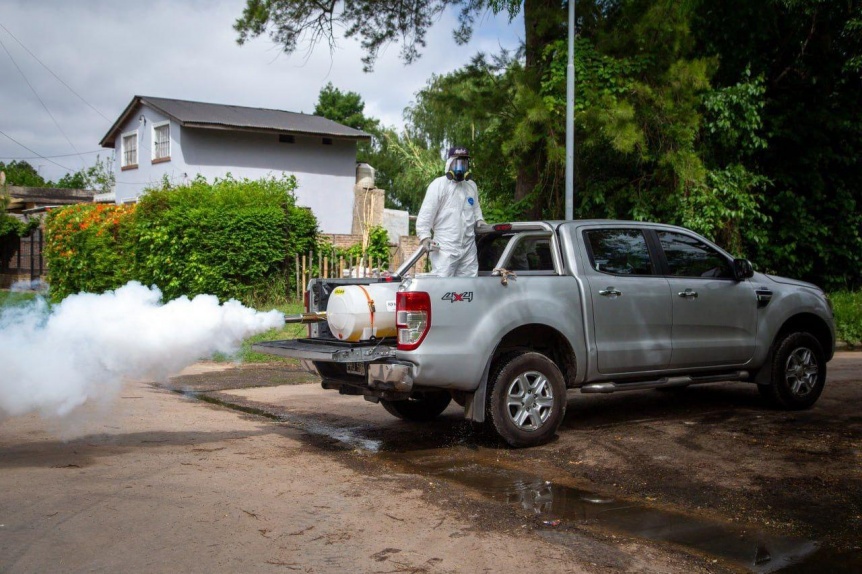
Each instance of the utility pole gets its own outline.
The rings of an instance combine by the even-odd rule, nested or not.
[[[575,88],[574,48],[575,26],[575,0],[568,0],[568,54],[567,77],[567,102],[566,125],[566,174],[565,219],[569,220],[573,219],[573,203],[575,174],[574,155],[574,110]]]

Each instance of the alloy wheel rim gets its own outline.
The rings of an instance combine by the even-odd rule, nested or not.
[[[799,347],[789,354],[785,368],[785,378],[793,395],[800,397],[806,396],[812,392],[817,383],[819,371],[819,366],[815,355],[813,351],[806,347]]]
[[[519,430],[528,431],[536,431],[545,424],[553,411],[554,397],[551,383],[545,375],[537,371],[527,371],[514,378],[506,388],[506,411],[511,421]]]

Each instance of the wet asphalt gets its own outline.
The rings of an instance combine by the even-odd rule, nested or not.
[[[319,381],[288,362],[241,366],[229,370],[177,377],[161,385],[190,397],[304,430],[310,447],[338,454],[363,473],[395,472],[443,483],[447,505],[455,492],[468,514],[481,517],[487,531],[524,523],[565,545],[566,532],[587,533],[604,539],[645,541],[692,556],[711,571],[768,572],[862,572],[862,353],[839,353],[829,366],[826,390],[815,408],[797,413],[770,409],[751,384],[729,383],[691,387],[680,392],[641,391],[599,396],[570,392],[566,417],[555,441],[533,449],[511,450],[491,439],[463,416],[454,402],[441,417],[430,423],[409,423],[392,418],[378,405],[319,388]]]

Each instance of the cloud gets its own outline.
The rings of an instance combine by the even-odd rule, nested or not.
[[[0,39],[79,153],[99,149],[99,141],[135,94],[307,112],[312,113],[320,89],[329,81],[340,89],[358,92],[366,103],[366,113],[400,129],[403,110],[433,74],[447,73],[464,64],[478,51],[497,53],[501,47],[516,48],[524,32],[521,18],[510,24],[506,15],[482,17],[472,43],[459,47],[452,38],[452,30],[457,27],[457,11],[447,11],[427,35],[427,44],[419,61],[407,67],[398,58],[401,45],[390,45],[381,55],[372,74],[362,73],[362,52],[356,40],[340,38],[333,54],[321,44],[312,51],[285,55],[267,38],[260,38],[238,47],[232,25],[245,5],[244,0],[156,0],[146,3],[91,0],[81,2],[6,0],[2,24],[55,73],[110,120],[105,120],[58,82],[12,38],[0,28]],[[72,154],[73,150],[6,54],[0,48],[0,129],[31,149],[45,156]],[[0,160],[34,155],[0,135]],[[52,159],[72,171],[93,163],[96,153]],[[58,179],[66,171],[44,159],[31,159],[46,179]]]

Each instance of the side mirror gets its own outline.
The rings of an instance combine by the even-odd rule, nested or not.
[[[754,272],[752,264],[746,259],[736,258],[733,262],[733,268],[734,276],[737,281],[742,281],[753,276]]]

